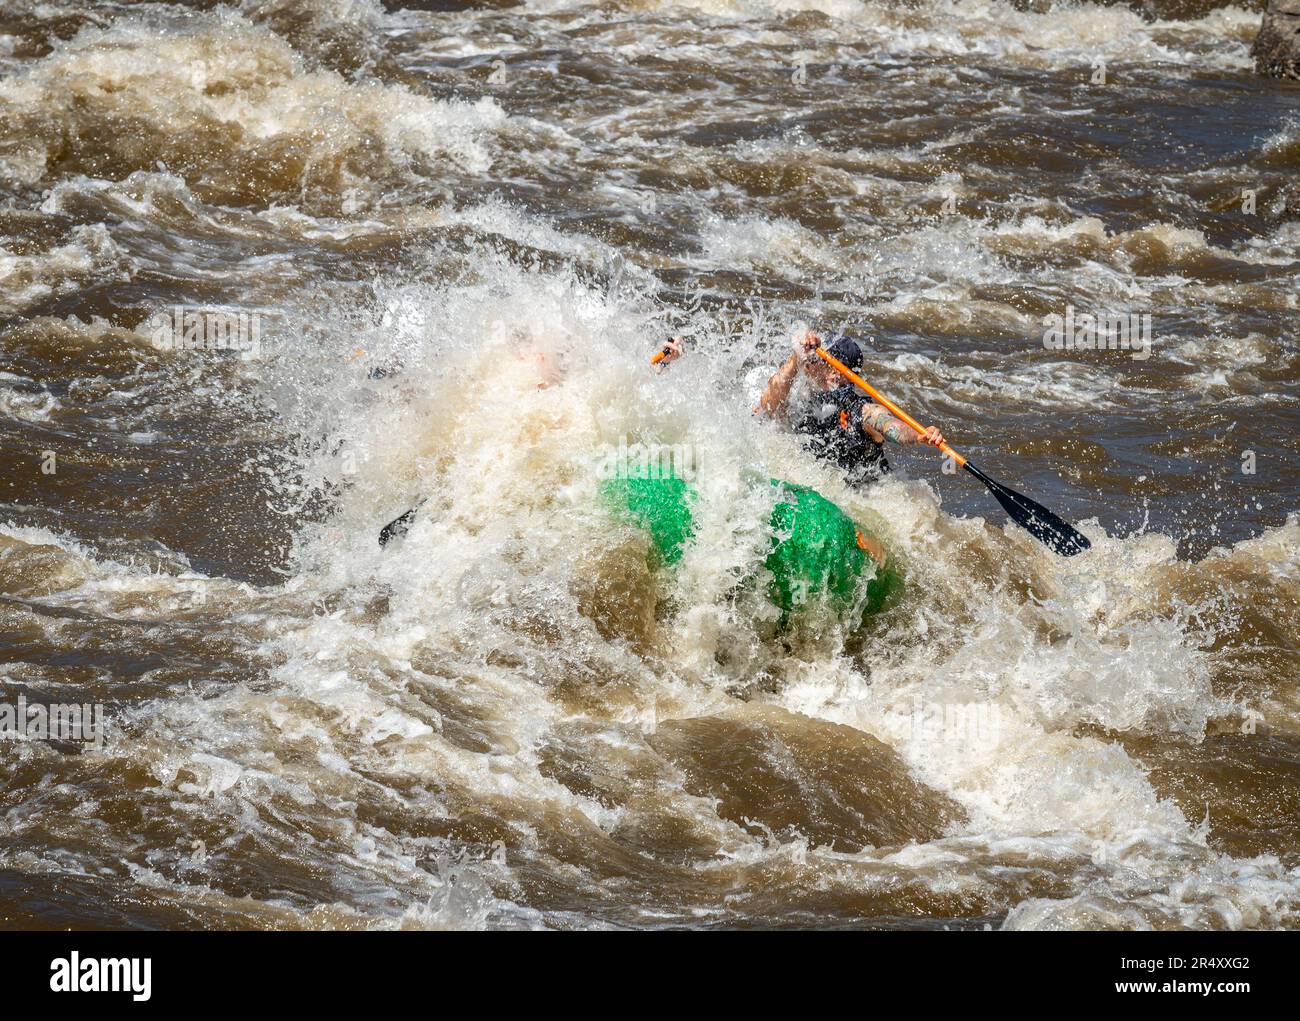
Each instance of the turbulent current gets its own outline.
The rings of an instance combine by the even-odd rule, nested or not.
[[[94,4],[1,0],[0,52],[0,705],[100,705],[105,726],[94,742],[0,733],[0,924],[13,927],[495,927],[1300,928],[1300,441],[1295,331],[1300,275],[1300,88],[1255,77],[1249,53],[1260,11],[1199,0],[1122,4],[1005,0],[538,0],[383,7],[373,0]],[[1093,547],[1062,559],[1015,527],[978,483],[920,447],[892,448],[890,477],[859,490],[752,406],[802,324],[860,339],[866,377],[985,469],[1078,525]],[[770,494],[755,478],[809,484],[877,533],[906,569],[902,598],[861,625],[824,615],[784,622],[750,581],[770,542]],[[696,534],[672,569],[657,567],[646,536],[601,501],[597,466],[610,451],[658,445],[689,453],[696,494]],[[647,361],[668,335],[686,337],[687,355],[657,375]],[[380,551],[379,527],[422,500],[409,532]],[[1131,325],[1126,345],[1096,348],[1086,322]],[[187,313],[235,332],[187,341]]]

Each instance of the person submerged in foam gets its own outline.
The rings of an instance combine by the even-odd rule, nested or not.
[[[924,444],[939,447],[945,439],[936,427],[929,427],[924,434],[917,434],[814,353],[824,343],[818,334],[808,329],[795,337],[792,353],[769,379],[755,410],[786,423],[804,437],[813,455],[837,463],[852,485],[865,485],[891,470],[883,449],[886,440],[903,445]],[[852,371],[858,371],[864,362],[858,342],[846,337],[837,340],[825,350]],[[683,355],[682,341],[675,337],[664,344],[655,366],[660,370]],[[793,402],[790,397],[801,373],[807,382],[806,390]]]

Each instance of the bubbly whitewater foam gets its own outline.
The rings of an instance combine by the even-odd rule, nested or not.
[[[491,158],[477,140],[480,133],[501,127],[506,117],[490,98],[474,104],[435,101],[402,87],[369,82],[354,84],[327,70],[311,71],[285,40],[231,12],[164,22],[128,21],[104,30],[87,29],[0,86],[8,142],[29,181],[55,158],[63,172],[112,168],[117,173],[170,167],[199,182],[202,197],[218,204],[259,204],[298,199],[320,208],[356,212],[376,204],[412,164],[429,172],[447,164],[475,174],[487,170]],[[90,126],[109,117],[131,118],[144,130],[101,135]],[[63,133],[84,122],[88,138],[59,149]]]

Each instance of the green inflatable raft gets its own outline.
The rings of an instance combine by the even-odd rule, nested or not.
[[[890,557],[882,568],[868,550],[884,555],[883,548],[840,508],[810,488],[776,480],[769,481],[781,494],[768,519],[774,537],[763,565],[771,576],[766,592],[771,601],[788,615],[815,603],[829,602],[841,613],[857,607],[864,615],[880,611],[902,587],[902,577]],[[670,566],[679,561],[694,532],[693,509],[695,493],[688,483],[674,476],[651,478],[612,478],[602,484],[603,495],[618,513],[648,532],[658,559]]]

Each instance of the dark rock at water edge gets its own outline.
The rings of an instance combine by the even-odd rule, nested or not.
[[[1300,0],[1269,0],[1259,33],[1251,51],[1256,63],[1256,73],[1266,76],[1300,81]]]

